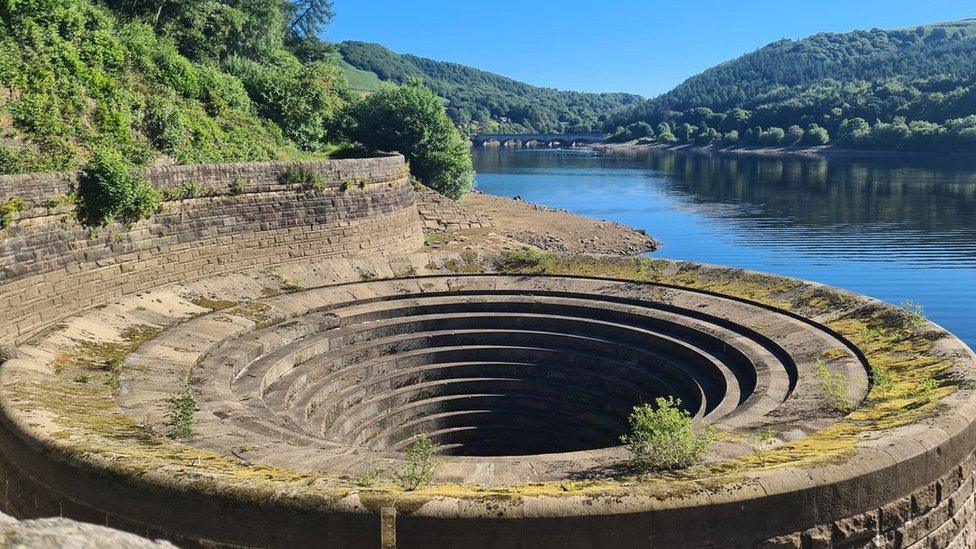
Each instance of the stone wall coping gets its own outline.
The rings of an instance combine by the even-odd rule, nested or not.
[[[245,179],[250,174],[266,172],[281,173],[292,167],[310,167],[330,173],[335,177],[327,183],[334,187],[342,182],[338,179],[345,171],[363,165],[365,161],[369,166],[401,171],[405,169],[404,158],[397,153],[365,158],[333,159],[297,161],[283,161],[182,164],[148,167],[138,171],[149,183],[160,189],[178,185],[183,181],[199,179],[201,175],[235,173]],[[81,172],[54,172],[0,175],[0,203],[15,196],[38,206],[44,200],[68,193],[76,185]]]

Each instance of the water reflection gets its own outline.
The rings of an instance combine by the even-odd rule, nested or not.
[[[968,320],[976,302],[976,161],[953,158],[800,158],[727,156],[668,152],[652,152],[612,158],[577,152],[482,150],[475,151],[479,187],[488,192],[531,200],[645,229],[666,244],[658,255],[740,266],[824,281],[897,302],[907,299],[921,300],[932,318],[965,337],[972,345],[976,340],[976,325]]]

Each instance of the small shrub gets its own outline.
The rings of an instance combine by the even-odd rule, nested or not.
[[[878,392],[885,393],[893,389],[894,383],[892,376],[889,370],[882,366],[877,366],[872,368],[874,386]]]
[[[245,194],[246,188],[244,181],[240,179],[236,179],[228,185],[228,191],[231,196],[239,196]]]
[[[0,345],[0,365],[7,361],[17,358],[18,354],[16,350],[12,347],[7,345]]]
[[[193,436],[195,433],[193,429],[193,415],[196,408],[196,401],[188,387],[184,387],[180,392],[171,396],[168,401],[167,423],[170,429],[166,436],[175,439],[188,438]]]
[[[630,432],[621,437],[622,444],[627,445],[638,468],[645,471],[682,469],[700,463],[707,452],[714,438],[714,429],[706,425],[696,426],[690,414],[680,407],[681,402],[673,397],[656,399],[656,407],[646,404],[635,407],[629,418]]]
[[[557,266],[556,258],[551,253],[534,249],[524,248],[503,255],[501,265],[502,271],[512,271],[545,273],[552,272]]]
[[[438,446],[425,435],[421,435],[413,445],[406,451],[405,462],[397,472],[392,476],[392,480],[405,491],[412,491],[430,482],[433,478],[439,463],[433,458]]]
[[[914,392],[917,397],[922,398],[926,403],[934,401],[936,391],[940,388],[938,381],[931,377],[927,377],[919,382],[915,388]]]
[[[91,227],[102,227],[115,220],[124,223],[132,223],[149,217],[159,210],[160,199],[158,193],[141,179],[132,175],[129,165],[118,151],[111,149],[103,149],[96,152],[91,160],[86,166],[78,186],[76,216],[83,225]]]
[[[164,200],[183,200],[211,195],[215,194],[212,189],[198,182],[190,180],[173,187],[169,187],[163,190],[161,194]]]
[[[342,182],[339,188],[340,192],[345,192],[349,190],[353,185],[352,181],[347,180]]]
[[[364,180],[360,180],[358,183],[358,187],[361,189],[365,189],[366,185],[366,181]]]
[[[18,197],[11,197],[0,204],[0,229],[6,228],[8,226],[14,221],[16,214],[23,210],[25,206],[24,200]]]
[[[914,333],[921,332],[927,324],[927,320],[924,314],[924,308],[920,303],[913,301],[905,301],[900,306],[903,312],[905,319],[905,325],[908,330]]]
[[[285,185],[297,187],[306,190],[322,190],[328,187],[328,183],[319,173],[312,169],[304,167],[290,167],[284,172],[280,178],[280,182]]]
[[[822,359],[818,359],[816,363],[814,374],[818,382],[819,389],[827,398],[832,408],[838,411],[848,412],[854,409],[854,404],[848,396],[849,385],[846,376],[840,373],[835,373],[830,371],[826,364]]]
[[[75,192],[65,194],[59,195],[45,200],[41,202],[41,206],[49,210],[62,206],[75,205],[77,198]]]

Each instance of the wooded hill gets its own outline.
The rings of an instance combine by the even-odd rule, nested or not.
[[[671,91],[614,115],[607,128],[630,127],[619,134],[617,140],[642,139],[649,141],[763,145],[822,144],[831,141],[850,148],[972,150],[976,142],[976,19],[899,29],[818,34],[802,40],[782,40],[693,76]]]
[[[380,45],[361,42],[344,42],[337,45],[343,62],[356,71],[345,70],[354,88],[358,82],[361,91],[372,91],[378,83],[367,75],[375,75],[379,81],[402,84],[412,78],[418,78],[445,100],[448,114],[461,129],[471,132],[494,133],[533,133],[588,132],[602,129],[613,111],[636,104],[642,100],[639,96],[622,93],[585,93],[537,87],[498,75],[459,64],[432,60],[407,54],[397,54]]]

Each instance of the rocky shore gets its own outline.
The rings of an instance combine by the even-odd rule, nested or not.
[[[465,197],[460,204],[442,200],[429,190],[418,194],[419,208],[425,223],[425,247],[445,251],[457,251],[469,249],[497,251],[506,251],[526,247],[532,247],[555,252],[607,255],[634,255],[656,251],[662,244],[645,232],[618,223],[590,218],[537,204],[528,203],[517,197],[510,198],[474,192]]]

